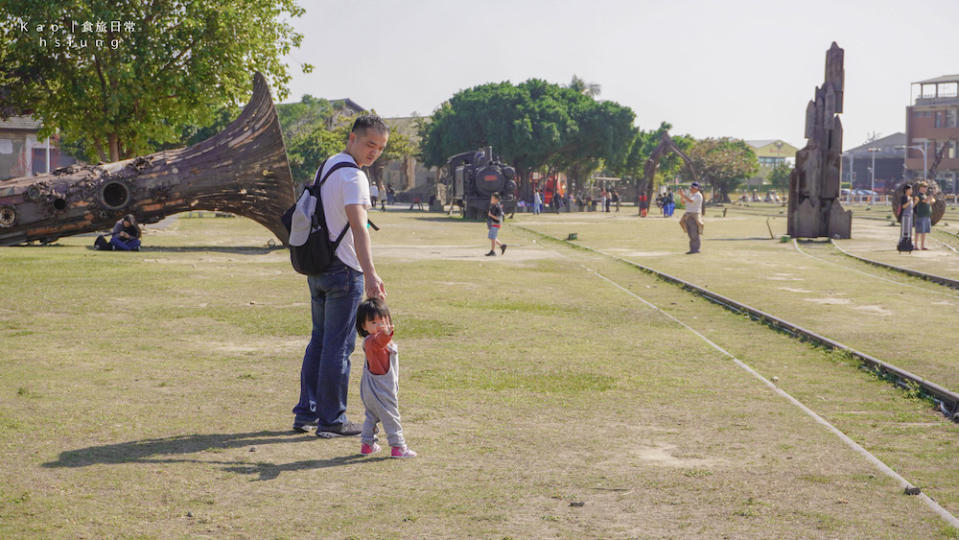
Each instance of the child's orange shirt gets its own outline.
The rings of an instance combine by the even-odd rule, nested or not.
[[[388,373],[390,366],[390,352],[387,348],[392,338],[393,332],[379,332],[374,335],[370,335],[365,338],[363,346],[367,364],[369,371],[375,375],[382,375]]]

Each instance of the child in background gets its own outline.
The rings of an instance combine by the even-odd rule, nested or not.
[[[491,242],[491,249],[485,256],[496,256],[495,249],[498,244],[501,251],[501,255],[505,253],[507,245],[501,242],[497,238],[503,220],[504,214],[500,201],[500,196],[498,192],[491,195],[487,218],[488,234],[488,238]]]
[[[360,336],[364,337],[363,348],[365,355],[364,369],[362,374],[360,392],[366,411],[366,417],[361,434],[361,454],[369,455],[377,452],[382,448],[373,440],[377,422],[381,422],[386,432],[391,450],[391,458],[412,458],[418,455],[406,446],[402,430],[398,408],[398,349],[392,338],[394,329],[388,308],[381,298],[369,298],[359,305],[356,320],[356,327]]]

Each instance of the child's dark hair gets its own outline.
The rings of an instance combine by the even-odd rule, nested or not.
[[[373,320],[377,316],[386,319],[390,319],[390,312],[384,300],[380,298],[369,298],[359,304],[356,319],[356,329],[360,336],[365,337],[370,334],[363,327],[365,322]]]

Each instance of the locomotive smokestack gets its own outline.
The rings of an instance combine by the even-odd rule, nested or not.
[[[488,163],[492,163],[493,161],[493,155],[492,146],[487,146],[485,149],[486,154]]]

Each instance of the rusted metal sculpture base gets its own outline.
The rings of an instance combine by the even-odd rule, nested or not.
[[[645,192],[648,201],[652,201],[653,185],[656,171],[659,165],[659,160],[670,152],[676,153],[683,160],[692,181],[699,181],[701,180],[693,165],[692,161],[675,143],[669,135],[668,132],[664,132],[659,143],[647,159],[644,165],[644,185],[641,190]],[[642,213],[641,207],[638,212]]]
[[[33,241],[50,242],[64,236],[109,229],[123,215],[133,213],[141,223],[156,223],[168,215],[191,210],[207,210],[229,212],[252,219],[266,227],[285,244],[289,236],[279,217],[294,201],[293,182],[275,109],[264,76],[255,73],[253,97],[239,117],[222,132],[189,148],[166,151],[113,163],[97,165],[74,165],[40,176],[19,178],[0,182],[0,245],[11,245]]]
[[[814,101],[810,101],[807,107],[805,133],[807,145],[796,153],[796,165],[790,177],[790,187],[787,231],[790,236],[810,238],[820,237],[841,238],[851,238],[852,213],[843,209],[840,202],[840,178],[843,129],[838,114],[842,112],[844,79],[843,50],[834,42],[827,52],[826,59],[825,82],[821,88],[816,88]]]
[[[934,201],[931,206],[932,210],[931,223],[933,225],[937,224],[945,214],[946,208],[945,196],[937,182],[930,182],[927,193],[933,197]],[[903,182],[896,187],[891,198],[891,204],[894,216],[899,214],[900,202],[904,193],[904,187],[907,183],[912,185],[913,189],[913,195],[918,194],[917,182]]]

